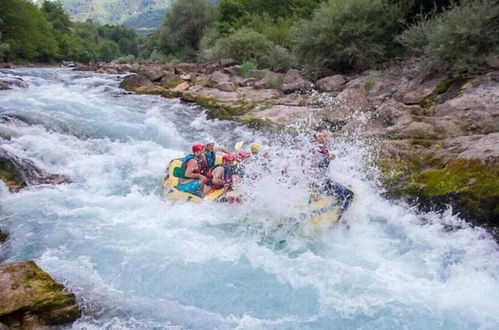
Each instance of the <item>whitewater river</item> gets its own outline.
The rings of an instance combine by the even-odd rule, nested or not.
[[[356,193],[356,201],[345,215],[346,222],[329,229],[315,229],[298,219],[293,224],[294,209],[288,204],[305,198],[304,178],[300,176],[300,146],[308,146],[307,138],[298,135],[291,138],[265,136],[230,122],[208,121],[200,107],[152,96],[126,94],[118,88],[119,76],[76,72],[65,69],[16,69],[3,72],[21,76],[31,87],[0,92],[0,111],[19,120],[1,126],[12,134],[11,140],[1,140],[2,147],[20,157],[29,159],[49,173],[63,174],[72,180],[72,184],[36,186],[11,195],[2,188],[0,230],[10,233],[10,241],[0,251],[1,263],[33,259],[46,271],[76,294],[84,315],[69,328],[80,329],[499,329],[499,247],[483,229],[470,227],[451,214],[420,214],[407,206],[385,200],[376,184],[376,170],[367,166],[372,155],[364,142],[338,137],[332,148],[338,155],[331,168],[332,177],[350,186]],[[163,199],[160,181],[168,161],[185,153],[193,142],[201,141],[212,136],[221,144],[230,147],[237,141],[261,140],[269,152],[279,157],[278,168],[287,167],[293,179],[289,182],[278,174],[270,175],[248,189],[254,196],[241,205],[191,204],[172,204]]]

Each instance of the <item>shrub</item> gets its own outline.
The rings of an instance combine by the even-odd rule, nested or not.
[[[131,63],[135,62],[135,56],[130,54],[130,55],[119,57],[114,61],[120,64]]]
[[[246,61],[241,64],[239,72],[239,75],[243,77],[247,77],[249,71],[254,70],[257,68],[255,64],[253,62],[249,61]]]
[[[400,40],[413,54],[425,56],[426,67],[430,73],[450,69],[456,76],[474,72],[484,65],[487,57],[499,54],[499,3],[495,0],[462,0],[461,5],[453,7],[440,15],[429,18],[411,27],[401,35]]]
[[[373,66],[387,57],[390,48],[394,47],[394,37],[400,32],[406,7],[402,5],[392,3],[387,0],[331,0],[315,11],[311,20],[304,21],[294,30],[293,39],[294,51],[299,61],[304,64],[306,69],[310,75],[317,76],[323,71],[344,71],[354,69],[365,69]]]

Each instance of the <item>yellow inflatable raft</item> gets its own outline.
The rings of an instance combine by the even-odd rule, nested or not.
[[[182,163],[182,159],[173,159],[168,165],[166,175],[162,181],[165,198],[173,202],[182,201],[190,201],[199,202],[207,200],[222,202],[241,199],[241,191],[235,190],[225,192],[224,189],[215,190],[204,196],[182,191],[176,188],[179,179],[173,175],[174,168],[180,167]],[[341,199],[336,196],[323,195],[315,200],[309,201],[300,205],[295,205],[294,207],[302,209],[304,214],[307,216],[310,224],[315,227],[327,227],[335,223],[340,219],[342,212],[341,203]],[[221,163],[221,156],[217,154],[216,164]]]
[[[240,198],[241,194],[239,191],[235,190],[225,192],[224,189],[215,190],[204,196],[192,193],[182,191],[176,188],[178,184],[178,178],[173,175],[173,172],[176,167],[181,167],[182,163],[182,159],[174,159],[168,164],[166,176],[162,180],[163,189],[165,198],[166,198],[174,202],[184,200],[199,202],[205,200],[218,201],[220,202],[229,200],[234,200]],[[217,155],[216,164],[220,164],[221,160],[220,155]]]

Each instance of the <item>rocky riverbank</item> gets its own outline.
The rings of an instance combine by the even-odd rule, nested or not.
[[[361,132],[362,136],[379,141],[381,148],[377,162],[381,171],[387,196],[406,199],[417,204],[424,209],[441,209],[449,205],[462,216],[475,224],[497,227],[499,222],[499,72],[496,66],[481,74],[457,79],[443,75],[428,77],[421,73],[421,66],[417,58],[394,63],[384,70],[348,75],[336,75],[313,81],[306,80],[296,69],[281,73],[264,70],[247,70],[230,60],[208,63],[110,65],[98,68],[83,68],[102,73],[135,73],[125,77],[121,85],[126,90],[144,94],[152,94],[194,102],[207,108],[210,118],[230,119],[257,126],[287,125],[302,120],[327,121],[334,130],[346,132]]]

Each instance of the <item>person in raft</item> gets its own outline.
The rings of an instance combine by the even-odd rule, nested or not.
[[[225,148],[221,146],[216,146],[214,140],[212,139],[208,139],[204,147],[204,152],[202,157],[204,162],[202,172],[207,173],[207,172],[215,167],[216,157],[216,153],[218,152],[222,152],[225,154],[229,154],[229,153],[226,148]]]
[[[353,192],[341,184],[330,179],[329,176],[329,169],[330,161],[334,159],[336,156],[328,151],[327,144],[329,137],[327,130],[321,129],[313,136],[313,140],[315,147],[312,153],[312,167],[316,175],[317,179],[320,183],[312,185],[313,190],[317,193],[327,193],[333,196],[338,196],[341,200],[341,209],[343,213],[349,206],[354,196]]]
[[[231,154],[225,154],[222,158],[222,163],[217,165],[208,172],[207,176],[203,179],[204,187],[203,192],[205,195],[214,190],[222,189],[228,190],[232,187],[234,176],[233,169],[236,158]]]
[[[203,181],[205,177],[201,172],[202,161],[201,156],[205,147],[201,144],[194,144],[192,147],[192,154],[185,156],[182,162],[181,168],[184,172],[183,177],[179,178],[179,184],[176,186],[179,190],[190,193],[199,194],[203,191],[204,188]]]

